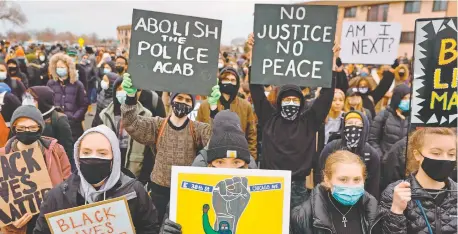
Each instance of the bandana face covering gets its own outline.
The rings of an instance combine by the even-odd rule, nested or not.
[[[345,138],[346,140],[346,144],[348,148],[355,148],[357,147],[360,140],[363,127],[357,126],[345,126],[344,131]]]
[[[282,117],[288,120],[293,120],[297,118],[300,107],[300,104],[295,103],[291,102],[282,102],[282,108],[281,113]]]

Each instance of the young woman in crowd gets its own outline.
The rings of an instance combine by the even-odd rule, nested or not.
[[[56,139],[42,136],[45,126],[45,122],[40,111],[35,106],[25,105],[26,106],[21,106],[16,109],[11,119],[12,130],[15,136],[10,139],[5,146],[6,147],[0,149],[0,154],[9,154],[13,152],[25,150],[33,148],[40,149],[45,160],[48,172],[53,186],[56,186],[69,177],[71,173],[71,167],[67,156],[63,147],[59,144],[58,144]],[[2,228],[1,232],[4,234],[13,233],[32,233],[37,216],[33,216],[28,213],[15,221],[12,225]]]
[[[339,89],[335,89],[334,94],[334,98],[332,102],[331,108],[325,121],[324,130],[325,141],[324,139],[325,144],[329,143],[329,139],[331,135],[336,133],[339,134],[340,132],[342,120],[343,112],[344,105],[345,95],[343,91]]]
[[[57,211],[62,210],[113,198],[121,197],[132,193],[137,196],[127,196],[129,210],[132,217],[133,225],[137,233],[147,233],[156,234],[159,230],[159,225],[155,208],[142,184],[121,172],[121,157],[119,147],[119,140],[113,131],[103,125],[85,131],[75,144],[74,150],[75,164],[77,167],[77,173],[72,174],[66,181],[49,191],[41,206],[40,213],[34,231],[35,234],[47,234],[51,233],[45,215]]]
[[[48,81],[47,86],[51,88],[54,93],[54,106],[60,109],[60,111],[66,114],[70,124],[72,132],[72,137],[75,142],[83,133],[83,122],[85,118],[85,113],[87,112],[88,104],[85,89],[83,83],[78,80],[75,64],[70,56],[61,53],[52,55],[49,66],[49,72],[53,78]]]
[[[457,142],[456,129],[428,127],[417,130],[408,138],[407,169],[407,179],[390,184],[382,194],[380,204],[380,210],[384,215],[382,221],[383,233],[388,234],[415,233],[421,233],[434,234],[438,233],[447,234],[457,233],[457,184],[448,177],[456,166],[457,154]]]
[[[9,69],[7,65],[4,63],[0,63],[0,83],[4,83],[4,84],[8,85],[11,90],[11,93],[15,95],[20,101],[22,100],[22,96],[24,93],[26,89],[24,85],[21,81],[17,79],[13,79],[10,75]]]
[[[348,151],[337,151],[329,156],[326,161],[323,172],[325,180],[314,188],[309,199],[292,210],[291,220],[290,233],[294,234],[349,233],[347,234],[366,233],[378,233],[380,216],[377,211],[377,200],[371,195],[364,190],[364,184],[366,177],[366,167],[360,157]]]
[[[372,119],[371,113],[369,110],[363,107],[363,103],[361,93],[359,93],[358,88],[351,88],[347,90],[347,92],[346,97],[344,105],[344,112],[348,112],[352,110],[358,111],[362,113],[368,118],[369,122],[371,122],[373,118]]]

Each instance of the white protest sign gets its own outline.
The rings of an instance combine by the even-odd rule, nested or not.
[[[344,22],[343,24],[341,36],[341,47],[340,56],[343,63],[381,64],[392,64],[397,56],[401,32],[401,24],[389,22]]]
[[[127,201],[125,197],[121,197],[112,199],[77,207],[46,214],[46,219],[52,233],[55,234],[83,233],[104,233],[127,234],[135,234],[135,229],[131,217]]]

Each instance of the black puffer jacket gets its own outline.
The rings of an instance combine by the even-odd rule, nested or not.
[[[434,234],[457,234],[457,188],[456,183],[449,179],[445,182],[449,190],[453,190],[456,192],[447,192],[447,195],[439,206],[435,205],[433,198],[430,194],[423,189],[413,175],[411,175],[405,180],[410,183],[412,191],[412,199],[408,204],[406,209],[403,215],[399,215],[395,214],[390,211],[393,199],[393,195],[394,187],[402,181],[400,181],[390,184],[381,196],[380,207],[380,211],[383,215],[382,223],[382,229],[384,234],[390,234],[421,233],[430,234],[423,215],[415,200],[419,200],[425,212],[431,227]]]
[[[384,191],[388,185],[399,180],[405,179],[406,157],[406,153],[407,137],[405,137],[399,141],[392,146],[390,150],[383,155],[381,160],[382,166],[382,170],[380,186],[380,191]]]
[[[363,121],[363,129],[360,140],[356,149],[348,149],[346,145],[347,145],[343,129],[341,132],[341,139],[337,139],[327,144],[321,153],[320,157],[318,161],[316,169],[314,169],[314,181],[316,184],[320,183],[323,177],[322,173],[326,160],[330,155],[336,151],[341,150],[348,150],[358,155],[362,159],[365,164],[367,168],[368,175],[365,184],[365,190],[378,199],[379,195],[380,171],[380,156],[377,151],[372,148],[367,142],[370,127],[368,118],[360,112],[356,111],[350,111],[344,116],[346,116],[350,113],[356,113],[362,117]]]
[[[389,151],[394,144],[406,136],[407,136],[409,121],[408,113],[403,115],[407,117],[404,120],[399,117],[396,111],[403,97],[410,93],[410,89],[406,84],[401,84],[394,89],[393,94],[390,105],[387,109],[379,113],[375,118],[372,124],[370,132],[369,141],[370,145],[376,149],[379,153],[381,155]]]
[[[329,209],[332,207],[328,207],[326,200],[328,191],[322,185],[317,185],[313,190],[309,199],[301,205],[294,208],[291,213],[291,219],[290,234],[335,234],[336,230],[333,226]],[[380,233],[380,228],[378,223],[382,217],[378,215],[377,208],[377,200],[367,192],[365,193],[355,207],[359,208],[359,214],[365,214],[361,216],[361,222],[363,234]]]

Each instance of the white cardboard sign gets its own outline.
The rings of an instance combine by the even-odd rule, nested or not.
[[[349,21],[343,23],[341,37],[341,49],[340,56],[343,63],[379,64],[392,64],[396,58],[400,41],[401,31],[401,23],[385,22],[353,22]]]
[[[125,197],[121,197],[112,199],[77,207],[59,211],[48,214],[45,215],[47,222],[52,234],[99,233],[130,234],[135,234],[135,229],[131,217],[127,201]]]

